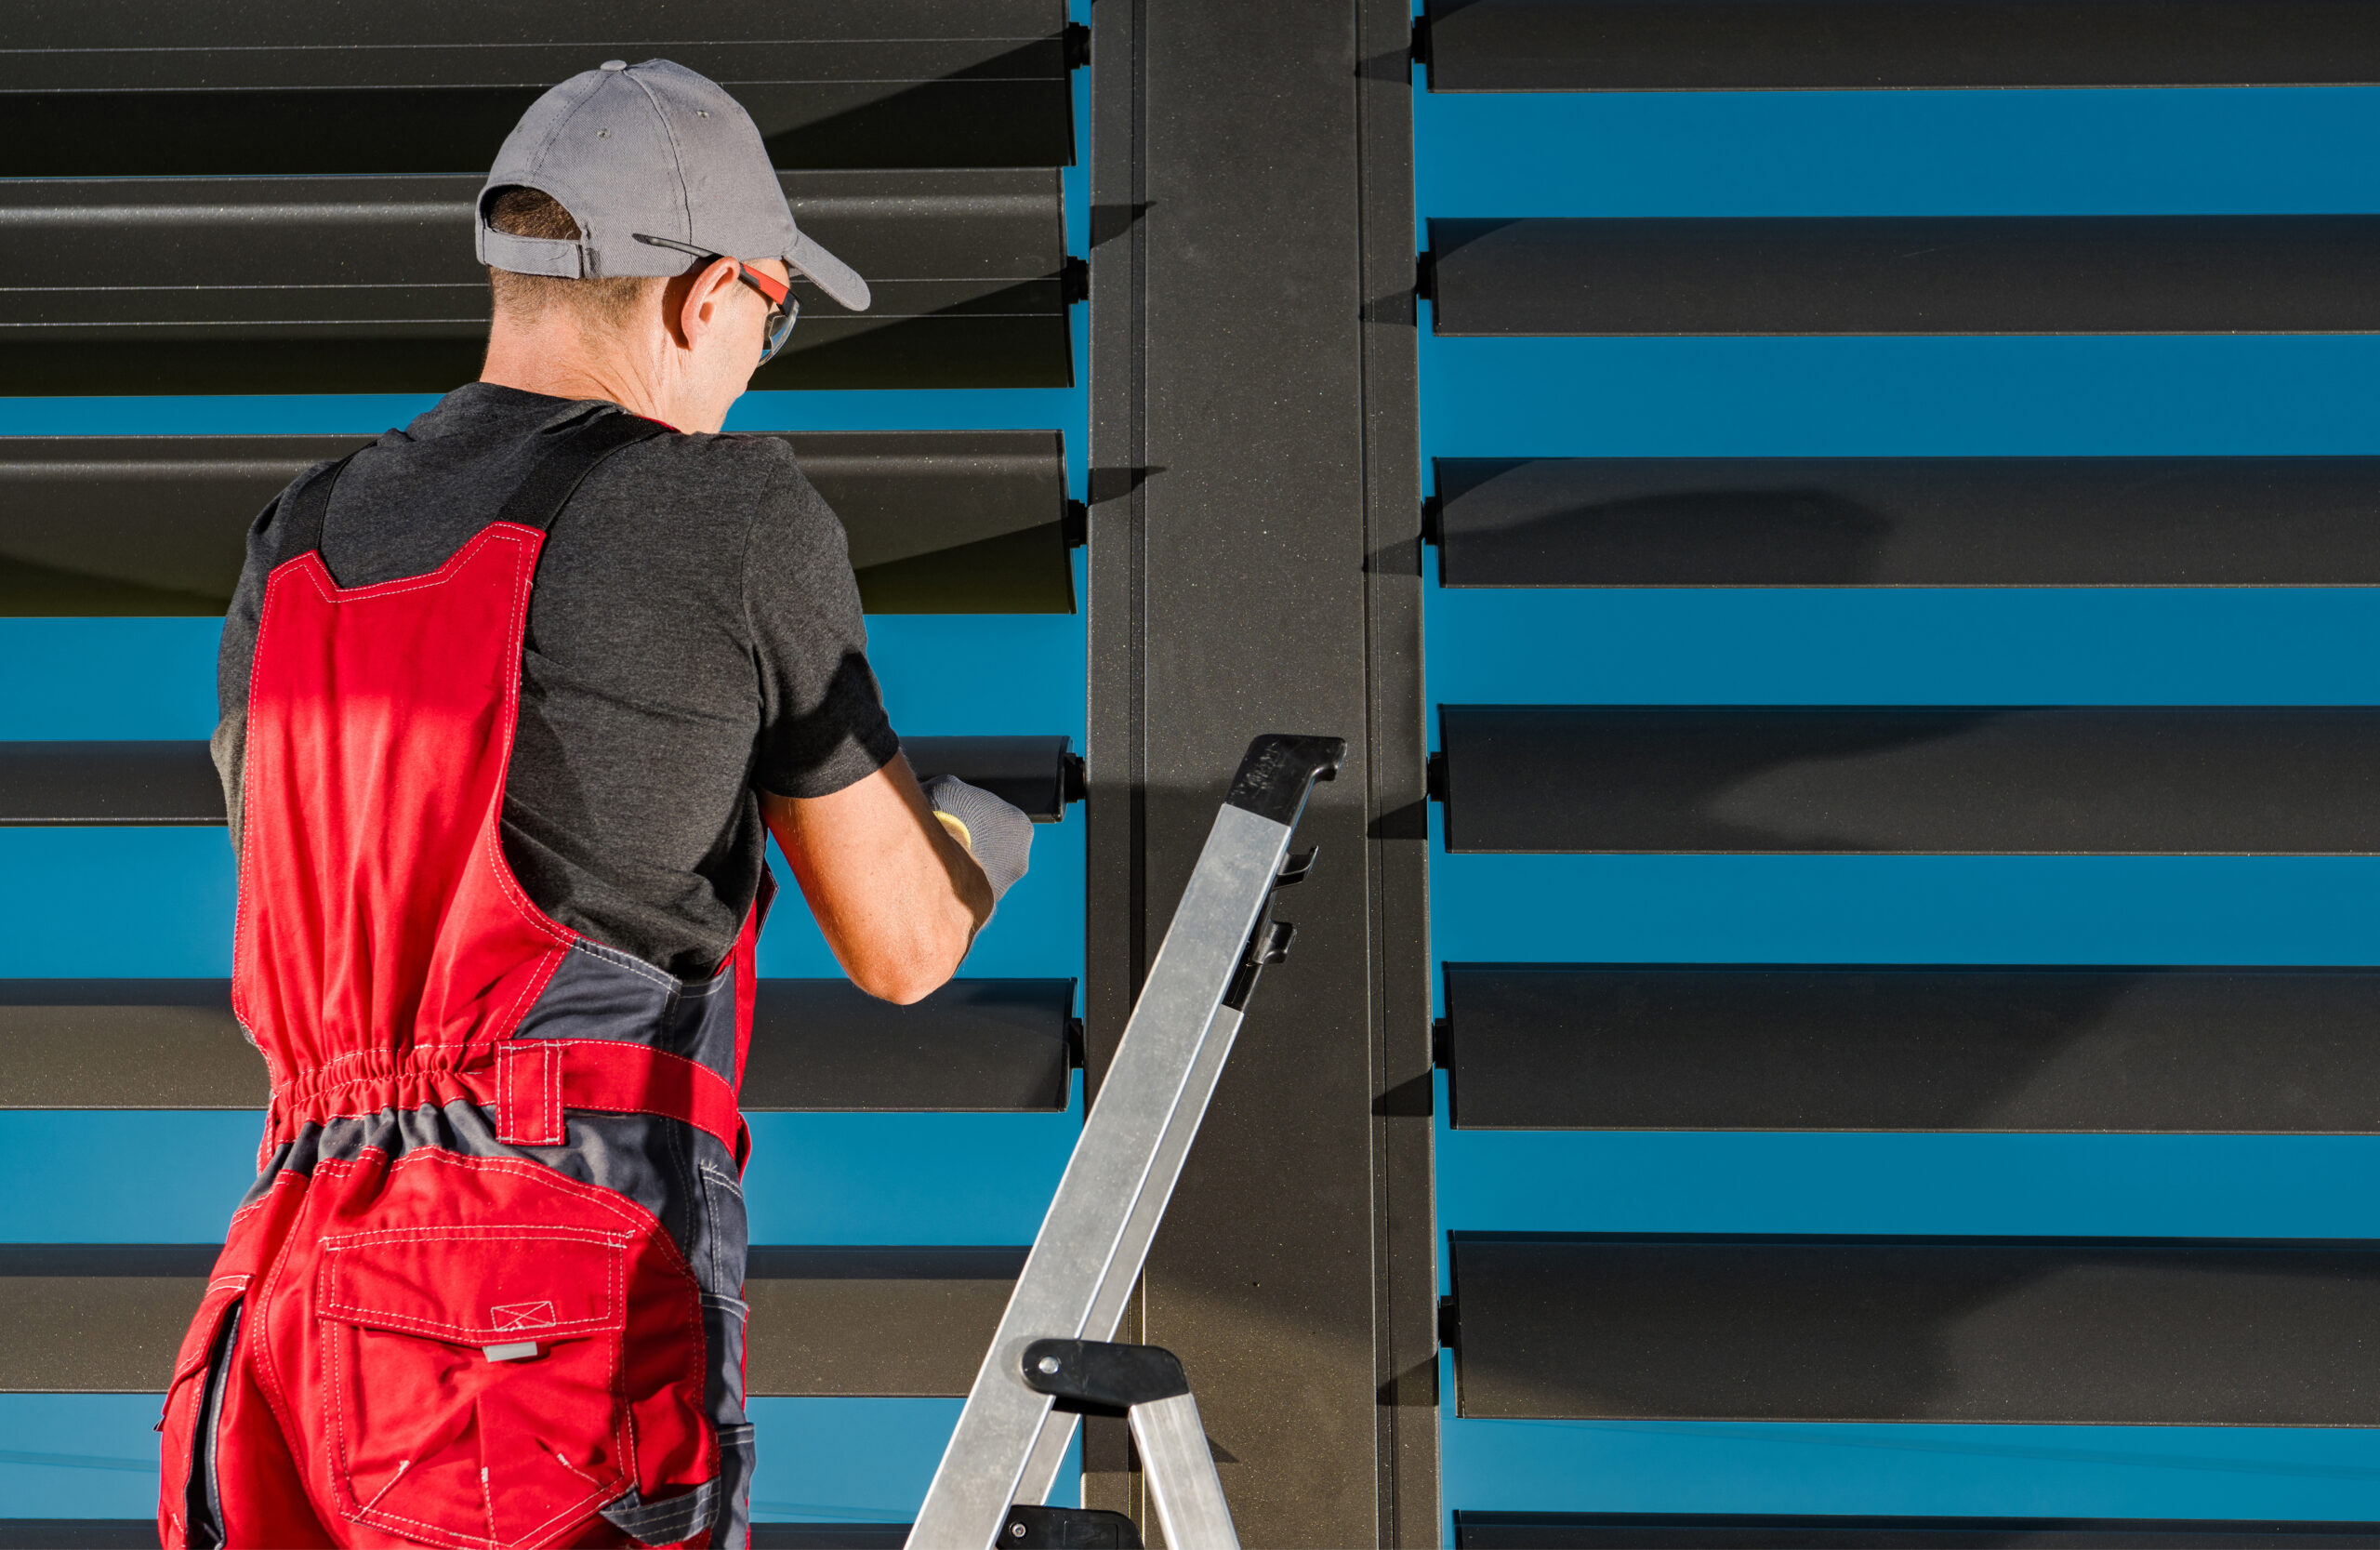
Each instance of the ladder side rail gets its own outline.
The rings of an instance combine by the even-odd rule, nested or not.
[[[907,1541],[921,1550],[981,1550],[993,1543],[1017,1493],[1051,1401],[1025,1385],[1016,1370],[1025,1345],[1038,1337],[1081,1335],[1101,1289],[1116,1278],[1129,1287],[1142,1265],[1120,1255],[1222,1003],[1287,854],[1291,827],[1237,805],[1222,807],[1123,1035],[1098,1103],[1094,1105]]]
[[[1148,1184],[1137,1200],[1117,1254],[1094,1295],[1080,1337],[1099,1341],[1113,1340],[1189,1150],[1236,1040],[1244,1013],[1229,1005],[1219,1007],[1154,1159]],[[1046,1504],[1078,1423],[1074,1412],[1053,1408],[1046,1418],[1019,1485],[1017,1501],[1029,1504]],[[1117,1274],[1125,1265],[1130,1265],[1130,1274]]]
[[[1239,1543],[1194,1396],[1185,1393],[1133,1405],[1127,1413],[1158,1521],[1170,1550],[1239,1550]]]

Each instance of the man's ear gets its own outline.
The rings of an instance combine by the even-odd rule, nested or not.
[[[722,258],[671,282],[672,292],[665,300],[673,344],[689,349],[717,323],[727,292],[738,284],[736,264]]]

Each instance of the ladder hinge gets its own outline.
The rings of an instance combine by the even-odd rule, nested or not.
[[[1426,69],[1430,61],[1430,21],[1426,12],[1414,18],[1411,31],[1410,52],[1414,63]]]
[[[1433,1020],[1431,1027],[1431,1048],[1433,1066],[1437,1068],[1451,1069],[1451,1027],[1448,1018],[1440,1017]]]
[[[1442,750],[1431,752],[1427,757],[1425,767],[1426,794],[1429,799],[1442,803],[1447,801],[1448,772],[1445,754]]]
[[[1081,23],[1070,22],[1065,25],[1061,35],[1064,64],[1068,71],[1087,67],[1091,61],[1091,28]]]
[[[1422,499],[1421,533],[1424,544],[1437,545],[1443,542],[1443,512],[1441,497],[1432,494]]]
[[[1087,258],[1069,255],[1063,263],[1059,274],[1062,302],[1068,305],[1088,300],[1091,287],[1091,271]]]
[[[1142,1550],[1143,1541],[1133,1521],[1123,1515],[1103,1510],[1013,1504],[997,1543],[1008,1550]]]
[[[1441,1349],[1454,1351],[1460,1350],[1460,1323],[1457,1299],[1451,1295],[1439,1298],[1437,1308],[1437,1340]]]
[[[1062,798],[1064,803],[1070,804],[1086,801],[1088,792],[1088,768],[1086,760],[1080,755],[1069,751],[1064,755],[1062,774]]]
[[[1083,547],[1088,543],[1089,528],[1089,505],[1081,500],[1067,499],[1061,523],[1065,546],[1070,550]]]
[[[1087,1044],[1084,1020],[1078,1017],[1070,1017],[1065,1021],[1064,1039],[1069,1070],[1087,1069]]]
[[[1435,302],[1435,267],[1434,255],[1426,248],[1417,256],[1415,286],[1418,299]]]

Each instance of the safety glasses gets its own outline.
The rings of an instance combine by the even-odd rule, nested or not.
[[[762,296],[772,308],[765,319],[763,343],[759,364],[766,364],[781,350],[799,317],[800,304],[785,285],[734,258],[668,239],[634,232],[637,241],[682,252],[708,261],[722,259],[735,265],[738,279]]]

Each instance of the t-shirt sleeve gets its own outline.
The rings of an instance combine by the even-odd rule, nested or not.
[[[788,457],[774,469],[761,495],[747,542],[744,571],[745,600],[763,705],[752,783],[762,790],[791,799],[830,795],[885,766],[900,748],[866,656],[866,635],[842,524]]]

